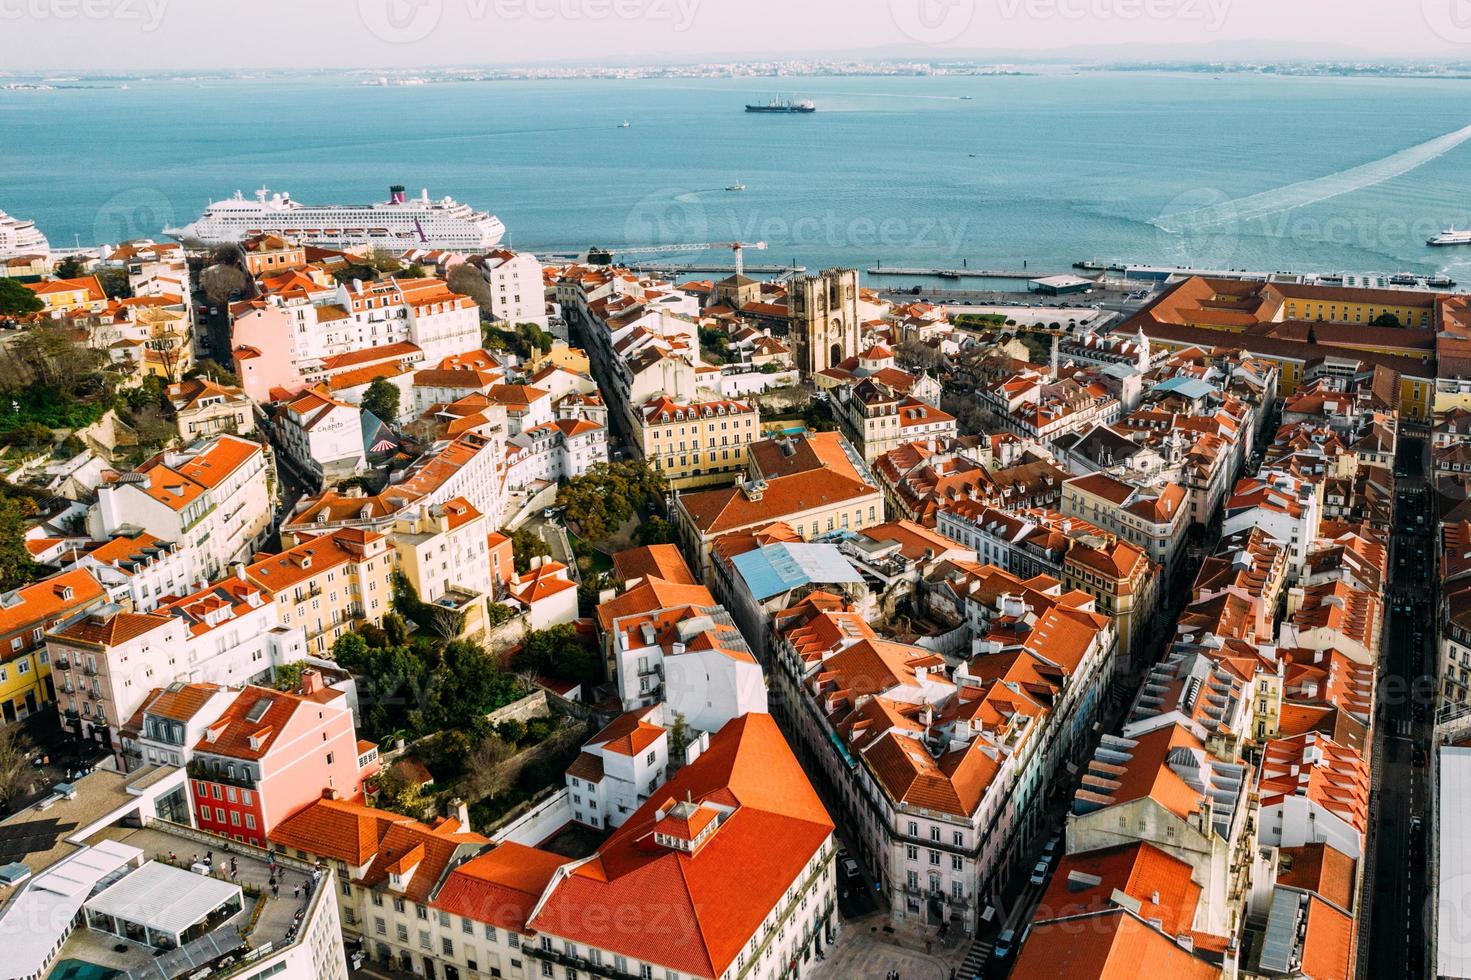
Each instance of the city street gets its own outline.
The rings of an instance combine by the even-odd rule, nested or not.
[[[1386,591],[1385,641],[1378,695],[1373,757],[1373,799],[1366,849],[1365,889],[1368,893],[1360,925],[1360,977],[1425,976],[1426,916],[1433,912],[1425,887],[1426,834],[1431,832],[1425,762],[1434,704],[1435,525],[1424,467],[1424,440],[1401,435],[1396,467],[1397,481],[1390,578]]]

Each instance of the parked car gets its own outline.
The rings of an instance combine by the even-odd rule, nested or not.
[[[1035,865],[1029,880],[1030,884],[1036,886],[1040,886],[1045,882],[1048,871],[1048,861],[1042,860]]]
[[[860,869],[856,861],[851,858],[846,858],[841,861],[841,866],[844,877],[850,880],[857,880],[860,876]]]
[[[1001,960],[1006,958],[1012,953],[1016,938],[1014,929],[1006,929],[999,936],[993,951],[994,959]]]

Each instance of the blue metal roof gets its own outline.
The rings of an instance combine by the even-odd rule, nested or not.
[[[1158,384],[1151,390],[1178,394],[1185,398],[1194,399],[1203,398],[1216,391],[1215,387],[1206,382],[1197,379],[1180,376],[1176,376]]]
[[[836,584],[862,582],[861,576],[834,545],[805,543],[777,543],[736,556],[733,560],[734,567],[755,599],[760,602],[809,583]]]

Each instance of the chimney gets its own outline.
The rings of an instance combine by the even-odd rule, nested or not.
[[[450,800],[448,805],[454,817],[459,823],[461,832],[470,832],[470,817],[467,803],[461,797],[455,797]]]
[[[301,676],[301,695],[311,695],[324,690],[326,686],[323,676],[320,671],[314,668],[304,669]]]

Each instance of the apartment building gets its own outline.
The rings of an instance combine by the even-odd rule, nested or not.
[[[204,377],[184,380],[169,386],[168,396],[175,409],[180,436],[187,442],[226,433],[243,436],[254,432],[256,427],[254,404],[241,388],[217,384]]]
[[[678,494],[675,503],[675,519],[684,553],[695,559],[700,579],[708,581],[711,545],[716,538],[731,533],[754,530],[783,521],[805,540],[839,529],[855,531],[885,522],[883,496],[865,462],[839,433],[804,433],[799,436],[766,440],[750,444],[746,479],[734,487]]]
[[[0,594],[0,717],[6,723],[24,719],[55,700],[55,684],[45,639],[47,632],[78,620],[107,602],[107,592],[90,570],[79,568]]]
[[[1036,579],[1025,583],[993,567],[978,569],[974,585],[941,572],[936,577],[987,609],[986,614],[961,619],[970,625],[973,652],[953,669],[934,651],[884,639],[852,608],[823,594],[813,594],[776,617],[775,677],[782,690],[774,700],[801,756],[826,777],[859,850],[857,856],[881,883],[894,917],[912,922],[971,929],[1019,870],[1042,823],[1036,817],[1041,798],[1058,767],[1078,760],[1115,667],[1115,636],[1109,619],[1095,611],[1087,597],[1063,593],[1057,580]]]
[[[196,826],[210,833],[264,847],[273,828],[329,792],[349,800],[361,796],[363,780],[377,773],[377,759],[361,767],[360,748],[346,694],[325,685],[320,672],[306,670],[298,693],[251,686],[241,688],[219,717],[205,727],[202,737],[194,744],[187,770]]]
[[[88,531],[96,538],[106,538],[118,532],[133,534],[140,530],[177,545],[195,562],[189,573],[195,581],[217,579],[231,563],[243,561],[256,551],[270,534],[275,491],[274,465],[261,444],[227,434],[194,443],[182,450],[162,452],[130,473],[120,474],[97,489],[98,501],[87,514]]]
[[[678,491],[717,485],[735,480],[748,467],[748,447],[760,437],[760,414],[754,403],[729,400],[681,402],[667,396],[661,396],[643,404],[636,415],[635,439],[645,460],[668,480],[672,489]]]
[[[120,730],[152,689],[178,681],[227,685],[268,681],[275,667],[304,658],[307,646],[302,629],[281,625],[278,607],[261,588],[235,575],[188,596],[172,598],[149,614],[100,610],[46,636],[65,728],[107,748],[118,748]]]
[[[1179,554],[1191,523],[1186,489],[1177,483],[1133,484],[1099,473],[1070,479],[1063,484],[1061,510],[1064,515],[1081,518],[1123,539],[1146,553],[1150,560],[1161,568],[1161,576],[1167,578],[1175,571]]]
[[[399,516],[388,535],[400,569],[415,589],[421,601],[436,604],[464,616],[462,631],[472,634],[485,626],[488,603],[498,596],[497,580],[491,569],[489,539],[492,529],[483,515],[462,498],[454,498],[442,504],[424,507]]]
[[[361,622],[377,623],[391,607],[392,598],[390,581],[395,553],[384,535],[348,527],[315,535],[298,532],[299,541],[281,553],[262,558],[242,568],[243,580],[263,590],[275,602],[281,627],[303,629],[308,653],[318,657],[329,651],[336,639]]]
[[[544,284],[541,264],[533,254],[505,249],[496,249],[485,254],[480,268],[489,286],[491,309],[494,317],[511,327],[524,323],[532,323],[545,330],[548,325]]]

